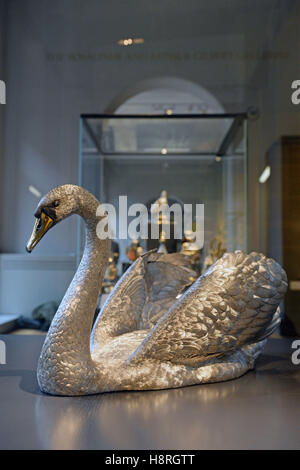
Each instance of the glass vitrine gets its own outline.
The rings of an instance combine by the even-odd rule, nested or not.
[[[166,190],[169,201],[185,204],[204,204],[204,237],[203,256],[207,256],[217,240],[225,250],[247,249],[247,116],[243,114],[158,115],[119,115],[82,115],[80,119],[79,178],[78,183],[92,193],[102,202],[113,204],[118,216],[119,196],[126,195],[128,204],[143,203],[148,207],[152,202],[158,199],[162,191]],[[131,242],[129,238],[120,240],[116,232],[115,236],[120,248],[119,264],[127,260],[126,249]],[[79,260],[83,247],[84,239],[82,226],[79,222],[78,231],[77,256]],[[147,250],[147,242],[141,239],[141,245]]]

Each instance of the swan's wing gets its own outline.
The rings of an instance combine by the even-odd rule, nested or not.
[[[262,339],[266,328],[271,332],[273,324],[272,320],[277,308],[287,289],[287,280],[285,272],[275,261],[257,253],[245,254],[241,251],[226,254],[219,260],[190,287],[162,317],[129,359],[132,364],[148,358],[191,364],[207,360],[212,356],[221,355],[229,351]]]
[[[171,306],[186,287],[192,284],[195,278],[196,273],[190,269],[190,265],[186,256],[177,253],[171,254],[152,253],[146,260],[145,266],[144,285],[146,297],[145,301],[138,323],[138,329],[149,329],[153,327],[159,319]]]
[[[189,267],[189,263],[186,256],[179,254],[161,254],[151,251],[139,258],[126,272],[117,283],[102,309],[94,326],[91,337],[91,345],[102,344],[113,337],[139,329],[150,329],[160,317],[170,306],[185,287],[190,285],[195,274]]]

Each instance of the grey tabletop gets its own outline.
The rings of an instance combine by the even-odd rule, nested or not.
[[[300,365],[293,365],[291,359],[292,352],[291,341],[282,339],[270,339],[264,353],[258,361],[256,369],[237,380],[216,384],[193,386],[180,389],[149,392],[123,392],[83,397],[57,397],[44,395],[39,391],[35,373],[37,360],[44,337],[39,336],[1,335],[0,339],[6,342],[6,365],[0,365],[0,449],[7,449],[230,449],[293,449],[300,447]]]

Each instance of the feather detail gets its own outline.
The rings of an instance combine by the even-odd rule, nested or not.
[[[177,296],[188,286],[192,283],[195,273],[190,267],[187,257],[181,254],[164,254],[156,253],[156,250],[151,250],[139,258],[128,270],[117,283],[107,300],[100,313],[94,326],[91,337],[91,345],[93,349],[110,341],[113,337],[137,330],[150,330],[175,301]]]
[[[232,253],[227,253],[206,271],[163,315],[141,344],[129,358],[128,363],[134,364],[149,358],[158,359],[164,350],[164,360],[176,363],[188,363],[188,361],[204,361],[211,357],[225,354],[233,350],[249,344],[259,342],[273,332],[279,321],[279,313],[275,314],[278,306],[287,288],[287,280],[285,272],[275,261],[255,252],[248,255],[240,251]]]

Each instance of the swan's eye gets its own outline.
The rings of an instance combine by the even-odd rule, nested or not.
[[[60,201],[56,200],[52,203],[52,207],[58,207],[59,206],[59,202]]]

